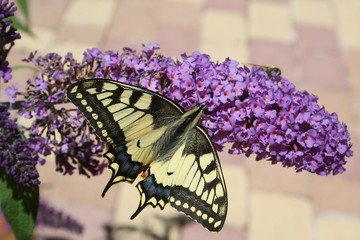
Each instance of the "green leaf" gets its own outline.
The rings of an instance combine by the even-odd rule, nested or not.
[[[10,20],[12,20],[12,25],[21,32],[28,34],[33,37],[34,36],[33,32],[31,32],[30,28],[26,25],[21,22],[20,22],[18,18],[14,16],[9,17]]]
[[[30,16],[29,12],[29,9],[28,0],[17,0],[17,5],[19,8],[19,9],[24,15],[27,21],[28,23],[29,21]]]
[[[36,221],[36,217],[38,208],[39,200],[39,187],[26,187],[21,185],[14,180],[11,175],[5,173],[4,169],[0,167],[0,205],[2,210],[5,217],[12,228],[17,240],[27,240],[31,239],[32,233],[34,229]]]
[[[13,71],[21,70],[24,69],[33,70],[35,72],[40,72],[38,68],[31,66],[20,64],[18,65],[12,65],[11,67]]]

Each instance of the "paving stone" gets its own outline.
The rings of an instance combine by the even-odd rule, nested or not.
[[[246,0],[226,0],[228,1],[220,0],[208,0],[206,3],[206,7],[211,9],[215,9],[228,11],[232,11],[241,13],[245,13],[247,4]]]
[[[358,22],[360,22],[360,15],[358,14],[360,10],[360,2],[356,0],[350,0],[344,1],[338,0],[334,0],[335,5],[334,10],[337,17],[337,29],[339,33],[339,37],[342,44],[345,49],[360,49],[360,32],[356,29],[358,29]]]
[[[264,160],[256,161],[254,156],[251,156],[248,160],[247,164],[249,167],[249,182],[251,189],[275,191],[280,192],[298,194],[304,196],[310,196],[309,183],[309,178],[311,174],[307,172],[302,172],[296,173],[295,168],[284,168],[281,163],[273,165],[271,162]]]
[[[323,90],[320,88],[316,88],[316,92],[312,93],[316,94],[319,98],[318,102],[320,106],[325,106],[326,110],[331,113],[336,112],[340,121],[341,122],[350,123],[352,118],[351,107],[351,100],[347,96],[349,93],[349,88],[345,86],[345,87],[340,88],[340,87],[336,90]],[[309,87],[309,91],[311,91],[311,88]]]
[[[103,1],[87,0],[74,0],[69,2],[68,8],[64,15],[64,24],[67,24],[77,26],[88,26],[105,27],[109,24],[112,19],[115,7],[116,1],[112,0]]]
[[[287,5],[281,2],[259,1],[250,1],[248,8],[249,34],[249,38],[253,40],[265,40],[281,42],[286,43],[292,43],[295,41],[295,37],[294,30],[292,25],[292,21],[291,12]]]
[[[307,198],[303,198],[298,195],[284,194],[268,191],[259,191],[255,190],[250,195],[250,212],[251,218],[250,218],[248,238],[250,240],[261,240],[265,239],[270,240],[286,240],[290,239],[295,240],[308,240],[312,239],[313,225],[313,208],[311,203]]]
[[[30,17],[31,21],[30,27],[35,26],[42,27],[55,28],[62,24],[63,15],[67,7],[69,0],[32,0],[31,3],[29,2]]]
[[[240,166],[231,164],[222,164],[222,168],[225,180],[228,193],[228,213],[225,225],[229,227],[234,227],[238,229],[244,228],[246,224],[248,218],[248,196],[249,186],[248,177],[244,168]]]
[[[229,154],[228,151],[231,147],[231,144],[225,144],[223,151],[218,151],[218,156],[220,160],[221,164],[228,164],[242,166],[246,167],[249,160],[244,154]]]
[[[351,75],[352,74],[357,77],[359,77],[360,75],[360,68],[358,67],[360,63],[360,50],[354,50],[350,49],[352,50],[344,50],[344,57],[347,68],[347,69]],[[355,80],[359,80],[360,78],[357,78],[353,79],[354,84],[355,83],[359,83],[360,82]]]
[[[122,239],[142,239],[150,234],[154,234],[161,237],[167,237],[167,229],[172,229],[174,235],[179,235],[179,226],[188,219],[185,215],[180,213],[168,205],[161,211],[158,206],[155,209],[148,205],[137,217],[132,220],[130,218],[137,208],[140,200],[140,195],[136,187],[136,184],[119,183],[117,187],[117,203],[114,208],[112,222],[111,221],[112,226],[122,228],[125,230],[116,234]],[[126,229],[134,229],[137,231],[126,231]]]
[[[303,51],[299,62],[301,70],[301,80],[306,83],[310,83],[317,86],[324,88],[336,89],[343,88],[347,83],[347,78],[345,72],[345,67],[342,61],[340,53],[338,51],[322,52],[314,52],[313,50],[309,49]]]
[[[171,56],[180,59],[180,54],[185,53],[190,54],[195,51],[198,51],[198,32],[196,28],[192,28],[177,26],[162,25],[158,25],[155,32],[155,42],[159,44],[161,53],[167,56]]]
[[[29,53],[34,51],[37,50],[39,55],[49,53],[56,38],[56,32],[48,28],[46,28],[34,26],[32,29],[34,36],[26,35],[28,34],[23,34],[21,39],[17,41],[16,42],[16,49],[20,51],[26,51]]]
[[[183,28],[187,28],[191,29],[192,28],[197,29],[200,23],[202,7],[195,2],[171,1],[163,1],[156,9],[154,14],[156,18],[156,23],[160,25],[168,25],[170,30],[173,25],[174,27],[178,26]]]
[[[297,24],[296,27],[297,37],[298,35],[297,47],[300,50],[306,49],[304,50],[310,49],[313,51],[322,52],[329,51],[331,52],[336,51],[340,52],[340,45],[337,34],[336,29],[317,26]]]
[[[297,23],[314,26],[320,26],[330,28],[335,25],[335,17],[333,9],[333,5],[331,1],[323,0],[311,1],[313,0],[296,0],[291,2],[294,20],[295,19],[296,24]]]
[[[105,29],[101,27],[87,26],[81,26],[66,25],[62,25],[59,29],[57,33],[57,41],[62,42],[73,42],[77,44],[82,43],[92,44],[95,46],[99,45],[104,36]]]
[[[64,230],[57,230],[53,228],[45,227],[37,227],[35,234],[43,239],[47,237],[61,237],[71,239],[105,239],[106,233],[104,229],[104,225],[110,223],[112,212],[111,210],[115,203],[116,188],[111,189],[103,199],[101,193],[110,176],[107,170],[100,176],[88,178],[85,176],[81,176],[75,173],[71,176],[65,176],[58,172],[55,172],[55,160],[48,157],[46,164],[38,167],[41,183],[40,188],[41,194],[41,198],[47,202],[51,206],[76,220],[84,226],[84,233],[81,235]]]
[[[82,203],[91,205],[111,208],[115,200],[116,192],[116,186],[110,189],[104,198],[101,197],[101,194],[110,177],[110,173],[106,170],[101,176],[94,176],[89,178],[83,175],[80,175],[76,172],[71,176],[56,172],[55,161],[54,159],[47,159],[46,165],[37,167],[40,175],[42,195],[43,194],[47,195],[49,200],[66,199],[66,201],[72,202],[78,204]]]
[[[274,66],[280,68],[282,72],[282,76],[287,78],[294,83],[294,77],[293,77],[295,70],[295,60],[296,54],[295,56],[296,50],[294,44],[273,41],[263,40],[251,40],[249,43],[249,63],[253,64],[257,64],[267,66]]]
[[[146,43],[153,42],[156,28],[156,17],[151,13],[155,13],[158,5],[156,1],[150,0],[146,1],[132,0],[125,0],[118,2],[118,5],[114,11],[114,16],[111,22],[105,38],[110,39],[120,39],[126,42],[142,43],[137,46]]]
[[[198,240],[202,239],[211,240],[217,240],[221,239],[232,240],[246,240],[246,230],[233,227],[230,227],[225,225],[221,231],[219,232],[210,232],[203,228],[201,225],[197,224],[191,224],[187,225],[182,229],[181,236],[180,240]]]
[[[324,214],[316,218],[315,222],[316,230],[315,234],[318,240],[336,240],[341,239],[352,240],[356,240],[360,239],[360,217],[346,216],[339,214]]]
[[[354,156],[348,159],[346,159],[347,161],[347,165],[346,163],[345,167],[347,171],[345,175],[344,174],[344,178],[347,178],[352,181],[359,182],[360,180],[360,175],[358,174],[358,170],[360,167],[360,161],[357,160],[357,155],[360,151],[360,134],[359,124],[351,124],[352,128],[349,128],[350,134],[352,134],[351,137],[352,148],[351,148],[354,154]]]
[[[222,62],[228,57],[239,62],[248,62],[248,52],[246,44],[244,43],[225,44],[218,42],[213,42],[208,41],[201,43],[199,48],[201,53],[209,54],[211,58],[212,61],[217,61]]]
[[[359,192],[360,184],[358,181],[352,181],[345,178],[341,176],[328,176],[324,177],[318,176],[314,176],[311,180],[309,187],[311,191],[311,196],[314,202],[314,207],[319,211],[337,211],[354,214],[360,216],[360,190]],[[354,157],[352,161],[356,160]],[[345,172],[343,175],[347,173]]]
[[[203,4],[208,0],[162,0],[165,2],[178,2],[189,3],[201,5],[205,5]]]
[[[200,33],[201,43],[220,43],[225,45],[230,44],[238,44],[246,41],[245,28],[244,16],[240,14],[227,11],[216,10],[208,9],[203,16]]]

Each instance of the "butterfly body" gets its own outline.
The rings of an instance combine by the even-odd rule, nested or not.
[[[115,81],[102,79],[93,79],[89,80],[82,80],[70,86],[67,91],[67,95],[86,117],[100,139],[107,143],[108,149],[104,155],[109,161],[109,167],[112,171],[112,176],[105,188],[103,194],[115,183],[125,181],[132,183],[138,176],[145,172],[147,176],[136,184],[140,194],[140,200],[139,207],[131,217],[136,217],[147,205],[158,206],[162,209],[169,203],[173,207],[189,216],[211,231],[219,231],[223,227],[227,212],[227,194],[224,180],[217,154],[206,132],[198,123],[202,114],[203,108],[201,104],[186,112],[174,102],[154,92]]]

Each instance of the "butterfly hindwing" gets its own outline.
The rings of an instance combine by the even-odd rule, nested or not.
[[[171,206],[184,213],[197,221],[211,231],[219,231],[223,226],[227,213],[227,193],[225,183],[217,154],[206,132],[202,128],[198,127],[189,135],[184,148],[184,161],[179,166],[178,172],[174,177],[174,181],[170,193],[170,202]]]
[[[170,160],[166,162],[155,161],[150,164],[147,177],[138,183],[137,187],[141,195],[141,200],[138,208],[132,217],[133,218],[144,209],[146,205],[150,205],[154,207],[159,206],[162,210],[166,203],[170,202],[171,206],[187,215],[198,222],[211,231],[218,231],[222,229],[227,213],[227,192],[220,164],[215,150],[205,131],[201,127],[196,127],[189,135],[183,145],[181,145]]]
[[[104,190],[103,195],[114,183],[122,181],[133,182],[142,172],[146,172],[146,177],[138,182],[137,187],[140,193],[140,200],[139,207],[131,217],[136,217],[147,205],[158,206],[162,209],[169,201],[171,206],[189,216],[211,231],[219,231],[223,226],[227,212],[227,194],[224,180],[218,157],[212,143],[207,134],[200,126],[194,125],[189,129],[190,124],[196,124],[202,112],[200,107],[197,113],[192,110],[185,112],[182,108],[172,101],[156,93],[150,91],[111,80],[97,79],[82,80],[70,86],[67,91],[67,95],[86,117],[101,140],[107,143],[108,149],[104,155],[109,161],[109,167],[112,171],[112,177]],[[196,113],[190,116],[191,111]]]

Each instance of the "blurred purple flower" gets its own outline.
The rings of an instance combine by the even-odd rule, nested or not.
[[[5,83],[9,81],[12,77],[11,73],[12,69],[9,67],[9,63],[6,59],[8,54],[10,50],[14,45],[14,41],[21,38],[20,34],[17,31],[12,25],[12,21],[8,19],[10,16],[14,16],[14,13],[17,9],[14,3],[7,0],[0,0],[0,80],[3,79]]]
[[[37,220],[37,225],[58,229],[62,229],[66,230],[80,234],[83,232],[84,228],[82,224],[81,224],[70,216],[66,214],[62,211],[55,208],[43,200],[40,200],[39,205],[37,217],[36,222]]]
[[[4,169],[6,173],[12,175],[13,178],[19,183],[26,186],[32,186],[40,184],[39,175],[36,169],[37,163],[42,161],[38,155],[34,154],[29,138],[25,140],[22,136],[23,133],[19,131],[17,125],[16,120],[10,120],[10,114],[6,106],[0,104],[0,167]]]
[[[38,77],[36,77],[35,80],[35,91],[39,92],[44,91],[45,91],[45,90],[48,86],[47,82],[42,79]]]
[[[10,103],[14,103],[16,101],[16,97],[19,87],[18,83],[14,83],[13,82],[12,87],[6,87],[5,89],[6,93],[8,96],[8,100]]]

